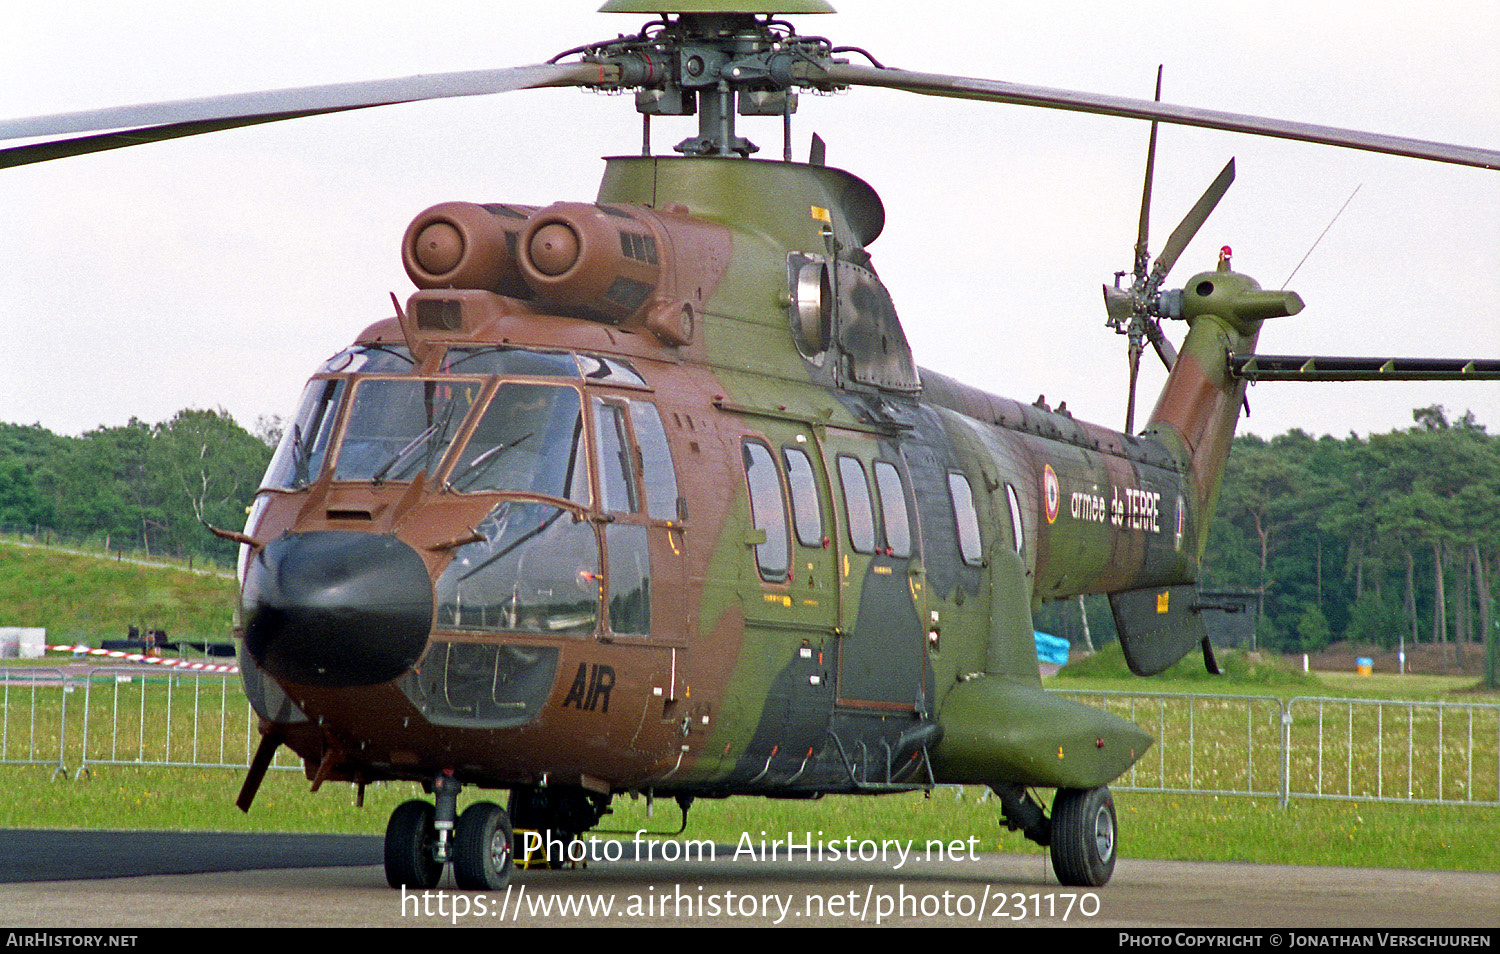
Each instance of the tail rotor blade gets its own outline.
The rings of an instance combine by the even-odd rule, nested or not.
[[[1149,219],[1158,128],[1158,122],[1154,120],[1151,123],[1142,199],[1134,263],[1136,280],[1140,282],[1145,276],[1149,259],[1148,246]],[[1155,101],[1160,103],[1163,68],[1159,64],[1155,90]]]

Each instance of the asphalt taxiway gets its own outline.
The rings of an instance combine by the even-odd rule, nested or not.
[[[385,885],[378,837],[350,836],[0,831],[0,920],[7,928],[513,926],[533,927],[710,925],[771,926],[1054,926],[1168,928],[1472,929],[1491,937],[1500,923],[1500,874],[1120,860],[1111,884],[1089,892],[1057,886],[1043,854],[988,854],[942,861],[913,861],[897,871],[889,861],[720,860],[595,862],[578,871],[519,871],[505,892],[459,892],[447,881],[431,892],[400,892]]]

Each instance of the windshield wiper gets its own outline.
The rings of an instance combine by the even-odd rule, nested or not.
[[[300,424],[293,424],[291,452],[292,450],[293,475],[291,483],[293,487],[305,487],[309,481],[308,465],[309,459],[307,449],[304,444]]]
[[[423,458],[424,462],[430,462],[439,444],[431,439],[441,433],[446,434],[448,425],[454,413],[456,402],[450,401],[446,406],[441,419],[435,421],[418,434],[372,475],[371,482],[377,486],[381,485],[390,471],[405,459],[414,449],[426,442],[426,452]]]
[[[444,492],[451,491],[463,479],[489,463],[502,453],[517,446],[532,436],[533,432],[528,432],[513,441],[498,445],[484,452],[476,457],[455,474],[450,475],[443,488]]]

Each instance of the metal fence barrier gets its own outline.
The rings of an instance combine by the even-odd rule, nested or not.
[[[54,765],[53,776],[86,776],[95,765],[247,769],[259,740],[258,721],[243,692],[238,675],[129,666],[66,670],[0,666],[0,765]],[[290,752],[281,750],[272,768],[301,769],[300,764]]]
[[[1275,697],[1063,689],[1053,691],[1136,722],[1156,738],[1152,749],[1112,786],[1123,791],[1275,797],[1284,805],[1292,797],[1500,807],[1500,705],[1299,697],[1284,701]],[[260,738],[256,719],[235,675],[123,666],[77,669],[0,666],[0,765],[50,765],[54,776],[86,775],[92,765],[246,769]],[[273,768],[300,769],[294,756],[283,748]]]
[[[0,680],[0,764],[19,765],[52,765],[54,780],[59,774],[66,775],[68,700],[76,688],[60,668],[4,667],[4,678]]]
[[[1290,781],[1287,794],[1294,797],[1396,801],[1418,803],[1500,805],[1500,705],[1457,703],[1422,703],[1303,697],[1289,701],[1285,718],[1288,727],[1285,753]]]
[[[1143,792],[1281,796],[1285,783],[1282,749],[1282,701],[1273,697],[1195,694],[1054,690],[1079,702],[1100,708],[1140,725],[1155,737],[1152,748],[1111,787]]]
[[[1500,803],[1500,704],[1419,702],[1307,697],[1282,700],[1274,697],[1074,690],[1054,691],[1129,719],[1154,734],[1155,746],[1112,787],[1127,791],[1276,797],[1284,806],[1291,797],[1497,807]]]

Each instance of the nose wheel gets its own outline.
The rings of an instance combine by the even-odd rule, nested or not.
[[[419,800],[412,800],[403,803],[394,810],[388,822],[384,844],[384,864],[388,883],[392,888],[429,889],[437,885],[443,871],[443,862],[437,859],[438,838],[435,823],[435,810],[432,804]]]
[[[458,888],[468,890],[498,890],[508,883],[512,869],[512,847],[513,831],[509,816],[499,805],[489,802],[481,802],[470,806],[459,818],[456,826],[453,862],[455,879]]]
[[[437,807],[420,799],[406,802],[395,808],[387,825],[384,844],[384,861],[387,880],[390,887],[426,890],[437,886],[447,863],[451,862],[456,886],[462,890],[498,890],[508,883],[512,870],[512,824],[505,810],[492,802],[479,802],[466,809],[456,822],[452,822],[452,798],[439,788]],[[449,820],[445,825],[440,817],[445,813]]]

